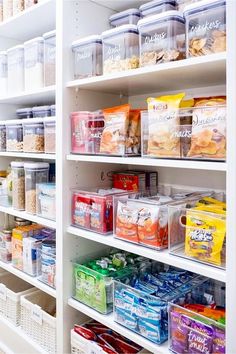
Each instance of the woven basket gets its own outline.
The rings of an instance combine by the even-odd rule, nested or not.
[[[20,300],[21,296],[30,293],[34,289],[31,284],[25,282],[12,274],[8,273],[0,274],[0,315],[6,318],[16,326],[20,326]]]
[[[56,353],[56,318],[48,313],[56,308],[56,302],[54,298],[47,294],[39,290],[37,290],[29,294],[21,297],[21,326],[22,330],[42,347],[46,352],[51,353]]]

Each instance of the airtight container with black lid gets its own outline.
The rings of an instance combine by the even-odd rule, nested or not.
[[[16,112],[17,118],[22,119],[31,118],[33,117],[32,108],[20,108],[22,109],[17,109]]]
[[[174,10],[173,11],[169,11],[156,15],[151,16],[143,19],[138,22],[138,27],[140,39],[140,66],[148,66],[178,60],[185,58],[185,22],[181,13]]]
[[[155,0],[148,2],[140,6],[139,9],[142,17],[150,16],[172,10],[176,10],[176,1],[174,0]]]
[[[50,106],[37,106],[32,108],[33,116],[34,118],[49,117],[51,116],[51,110]]]
[[[112,27],[116,27],[127,24],[132,24],[136,25],[139,20],[140,20],[141,16],[140,11],[137,9],[132,8],[115,14],[110,17],[109,20],[110,24]]]

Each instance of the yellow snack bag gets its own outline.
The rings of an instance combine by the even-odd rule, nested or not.
[[[147,154],[156,157],[180,157],[180,138],[178,133],[179,125],[180,125],[179,110],[180,104],[186,93],[180,93],[176,95],[163,96],[156,98],[147,98],[148,108],[148,135]]]
[[[193,209],[195,210],[199,210],[212,213],[221,214],[226,215],[226,211],[225,207],[218,205],[201,205]]]
[[[192,257],[205,262],[211,263],[217,265],[221,265],[221,254],[224,241],[226,233],[226,222],[225,215],[211,214],[206,213],[193,209],[186,212],[186,222],[185,245],[185,252],[186,256]]]
[[[222,206],[226,208],[226,203],[218,200],[211,197],[205,197],[200,200],[199,201],[197,204],[211,205],[210,204],[218,205]]]

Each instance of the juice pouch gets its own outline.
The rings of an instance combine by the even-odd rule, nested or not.
[[[129,115],[129,120],[128,133],[126,139],[125,146],[126,144],[126,153],[129,154],[140,154],[141,144],[141,131],[140,122],[141,112],[140,108],[135,110],[130,110]]]
[[[185,253],[187,256],[195,258],[201,261],[212,263],[216,265],[221,265],[221,252],[223,247],[226,231],[226,223],[225,216],[216,214],[203,212],[192,209],[186,212],[186,222],[185,245]]]
[[[124,239],[128,241],[138,243],[138,229],[137,225],[138,215],[138,210],[119,201],[118,202],[117,210],[116,223],[116,228],[115,233],[117,237]]]
[[[117,106],[112,108],[104,109],[103,112],[105,122],[105,126],[101,136],[100,149],[100,153],[110,154],[115,155],[125,155],[125,146],[127,134],[128,134],[129,120],[130,104],[125,105]]]
[[[179,109],[181,102],[185,95],[184,93],[179,93],[181,94],[166,96],[162,96],[158,98],[147,98],[148,108],[148,150],[147,154],[156,157],[180,157],[180,138],[178,133],[180,122],[179,113]]]

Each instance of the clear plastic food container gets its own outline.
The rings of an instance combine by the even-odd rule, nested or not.
[[[12,205],[14,209],[19,210],[25,210],[25,177],[24,166],[24,162],[13,161],[12,163],[11,161],[12,175]]]
[[[7,53],[6,51],[2,51],[1,53],[0,51],[0,96],[3,97],[7,95]]]
[[[151,15],[160,14],[160,13],[172,10],[176,10],[176,1],[174,0],[155,0],[146,3],[140,6],[139,9],[142,17],[146,17]]]
[[[8,64],[8,82],[7,80],[8,95],[12,95],[23,92],[24,90],[24,46],[22,45],[18,45],[18,46],[11,48],[7,50]]]
[[[55,85],[56,81],[56,30],[45,33],[43,36],[44,40],[44,85],[47,86]]]
[[[12,230],[8,229],[4,229],[0,231],[0,260],[6,263],[11,262],[12,258]]]
[[[23,151],[26,152],[30,152],[39,153],[44,152],[44,125],[42,122],[37,123],[33,123],[29,122],[24,122],[23,125]]]
[[[86,37],[82,39],[77,40],[72,43],[72,50],[74,54],[74,79],[80,79],[88,77],[97,76],[102,75],[102,43],[101,36],[94,35],[92,36]]]
[[[39,278],[39,280],[53,288],[56,288],[56,254],[48,250],[44,251],[45,246],[44,248],[42,245],[42,250],[40,251],[41,265],[41,269],[40,271],[41,275]],[[51,241],[50,247],[50,249],[53,243],[55,247],[55,241]],[[44,245],[47,242],[49,246],[50,241],[45,241]]]
[[[56,117],[56,105],[55,104],[50,106],[51,115],[52,117]]]
[[[28,163],[28,162],[24,164],[25,174],[25,208],[26,212],[30,213],[31,214],[36,214],[36,184],[41,183],[48,183],[49,168],[49,164],[47,163],[36,163],[32,162]]]
[[[32,110],[33,114],[33,118],[37,118],[50,117],[51,115],[51,111],[50,106],[35,106],[37,107],[33,107]]]
[[[5,123],[1,123],[0,121],[0,151],[6,151],[6,127]]]
[[[203,1],[195,3],[184,8],[184,16],[186,20],[186,51],[187,57],[199,56],[222,52],[226,51],[226,0],[203,0]]]
[[[24,72],[25,84],[25,90],[28,91],[35,90],[44,87],[44,41],[43,37],[38,37],[24,43],[24,64],[25,68]]]
[[[146,66],[155,65],[161,63],[179,60],[185,58],[185,23],[181,13],[177,11],[170,11],[157,15],[151,16],[139,21],[138,26],[140,38],[140,66]]]
[[[24,9],[24,0],[13,0],[13,16],[14,16],[23,11]]]
[[[3,0],[3,21],[5,21],[11,17],[13,16],[13,0]]]
[[[183,13],[185,9],[185,7],[191,4],[195,3],[199,1],[202,1],[200,0],[177,0],[177,7],[178,11],[182,12]]]
[[[18,152],[23,151],[23,128],[22,124],[21,124],[16,121],[10,121],[6,122],[6,150],[9,151]]]
[[[141,15],[139,10],[137,9],[132,8],[115,14],[110,17],[109,20],[110,24],[112,27],[116,27],[127,24],[132,24],[137,25],[137,23],[140,19]]]
[[[106,74],[138,68],[139,66],[139,39],[137,26],[129,24],[130,25],[123,25],[119,27],[106,31],[102,33],[103,47],[103,74]]]
[[[52,121],[45,121],[44,124],[44,145],[45,153],[55,153],[56,149],[56,124],[55,120],[50,120]]]
[[[48,219],[55,220],[56,218],[56,197],[55,193],[56,191],[56,187],[55,183],[48,183],[46,184],[37,184],[36,188],[37,190],[37,194],[36,213],[37,215]]]
[[[16,112],[17,118],[22,119],[31,118],[33,117],[32,108],[20,108],[22,109],[18,109]]]

